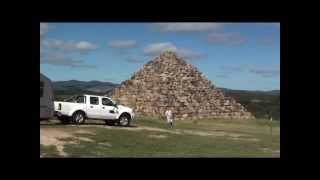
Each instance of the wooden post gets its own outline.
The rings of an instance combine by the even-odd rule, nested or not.
[[[272,141],[272,116],[270,119],[270,129],[271,139],[271,143]]]

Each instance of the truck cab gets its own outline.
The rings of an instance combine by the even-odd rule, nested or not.
[[[134,114],[133,109],[125,106],[119,105],[109,97],[104,96],[90,95],[85,94],[83,95],[74,96],[64,101],[54,101],[55,109],[55,113],[58,118],[61,122],[66,123],[72,122],[76,124],[82,124],[85,120],[90,119],[96,119],[103,120],[107,123],[113,122],[123,126],[128,126],[134,118]]]

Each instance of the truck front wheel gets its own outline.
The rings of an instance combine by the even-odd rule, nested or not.
[[[78,111],[74,113],[72,117],[72,119],[73,123],[78,124],[83,124],[85,121],[85,114],[83,112],[79,111]]]
[[[121,126],[130,126],[130,123],[131,119],[129,115],[125,114],[121,115],[118,121],[118,124]]]

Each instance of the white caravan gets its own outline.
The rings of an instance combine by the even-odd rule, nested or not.
[[[53,89],[52,85],[51,80],[42,74],[40,72],[40,120],[45,120],[50,118],[53,117],[54,111],[54,104]]]

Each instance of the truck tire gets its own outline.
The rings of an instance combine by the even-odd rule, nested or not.
[[[75,124],[83,124],[85,121],[85,114],[84,113],[80,111],[76,111],[72,116],[72,122]]]
[[[61,116],[56,118],[58,118],[58,121],[59,119],[61,123],[64,124],[69,124],[70,122],[70,118],[66,116]]]
[[[126,126],[130,126],[131,118],[129,115],[125,114],[124,114],[120,116],[118,121],[118,125],[128,127]]]

